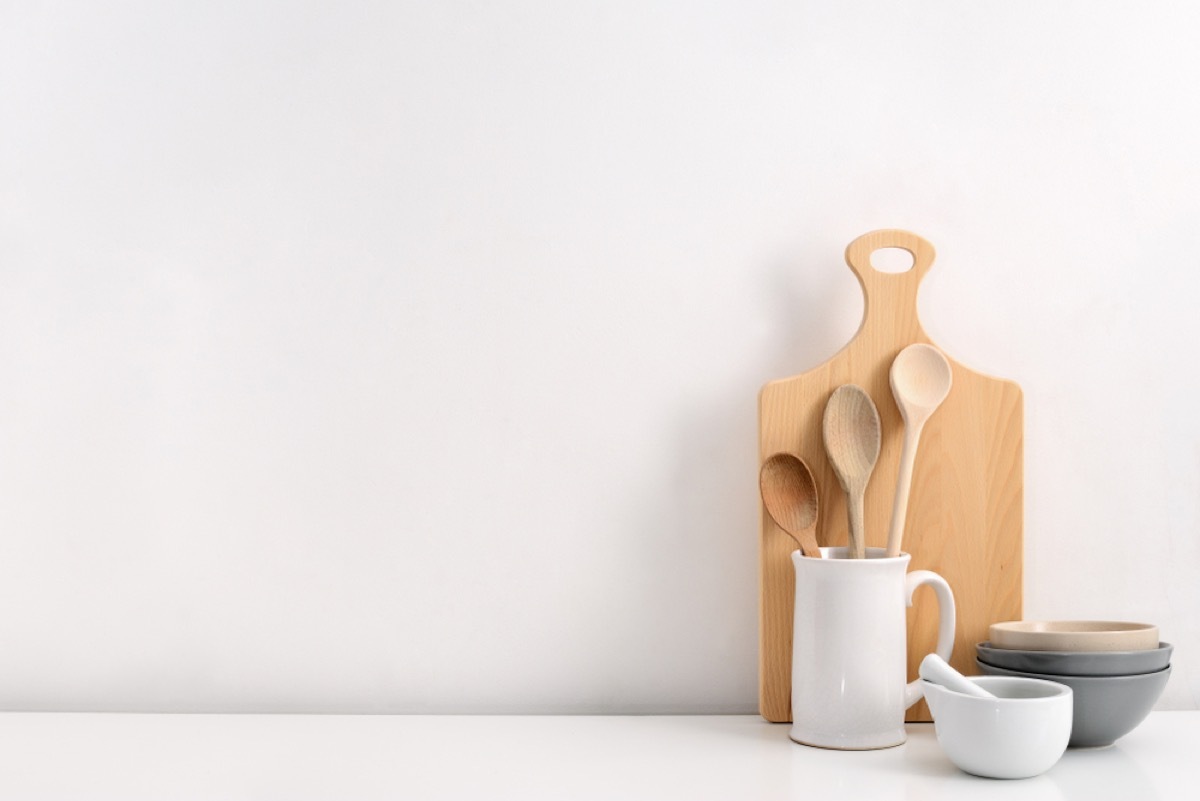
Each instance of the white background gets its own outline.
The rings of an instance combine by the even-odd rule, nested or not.
[[[1196,708],[1200,699],[1200,315],[1200,147],[1200,8],[1190,2],[544,2],[3,3],[0,25],[0,708],[460,712],[754,712],[757,698],[756,392],[764,382],[815,367],[850,338],[862,313],[858,286],[841,261],[846,243],[874,227],[908,227],[932,241],[940,253],[920,298],[924,327],[954,359],[1023,384],[1026,402],[1026,617],[1152,620],[1176,646],[1175,673],[1160,708]]]

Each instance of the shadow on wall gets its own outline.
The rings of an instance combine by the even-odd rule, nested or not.
[[[840,261],[841,249],[819,249],[822,243],[762,268],[761,317],[744,322],[757,328],[757,355],[733,369],[714,370],[708,390],[695,393],[696,404],[673,415],[671,472],[657,476],[628,507],[629,525],[644,544],[636,564],[617,565],[609,575],[624,575],[625,581],[585,625],[585,630],[605,633],[597,642],[606,660],[622,653],[619,675],[581,700],[582,712],[750,714],[757,712],[758,652],[758,513],[757,394],[764,382],[801,373],[824,362],[851,339],[862,316],[861,292],[852,274]]]

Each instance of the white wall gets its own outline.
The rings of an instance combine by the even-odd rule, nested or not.
[[[1200,697],[1200,317],[1193,311],[1200,285],[1200,102],[1200,9],[1188,2],[884,2],[546,3],[278,2],[4,4],[0,27],[0,709],[752,712],[756,706],[756,393],[761,384],[820,363],[851,337],[861,313],[857,285],[840,260],[845,243],[873,227],[909,227],[934,242],[940,255],[921,297],[924,325],[945,351],[975,368],[1019,380],[1026,392],[1026,616],[1154,620],[1178,650],[1163,708],[1196,708]]]

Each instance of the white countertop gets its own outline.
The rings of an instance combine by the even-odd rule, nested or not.
[[[1192,797],[1200,742],[1200,712],[1157,712],[1114,746],[1103,750],[1069,752],[1047,775],[1020,781],[985,780],[962,774],[942,755],[930,724],[910,724],[906,745],[876,752],[835,752],[795,745],[787,737],[787,726],[770,724],[755,716],[647,716],[643,717],[207,715],[0,713],[0,798],[41,799],[329,799],[631,799],[700,801],[704,799],[966,799],[1166,799]]]

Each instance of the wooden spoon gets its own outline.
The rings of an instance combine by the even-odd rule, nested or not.
[[[927,344],[914,344],[903,349],[893,362],[890,372],[890,384],[905,425],[897,485],[887,544],[886,556],[893,557],[900,554],[916,454],[923,427],[928,419],[947,397],[952,383],[952,370],[945,356],[936,348]]]
[[[765,507],[775,523],[796,541],[805,557],[822,558],[815,535],[819,501],[816,485],[810,469],[803,460],[789,453],[776,453],[766,460],[760,469],[760,490]]]
[[[838,387],[832,394],[826,405],[823,418],[823,435],[826,452],[842,487],[847,494],[849,525],[849,558],[865,558],[864,507],[865,490],[881,449],[881,428],[877,409],[865,391],[856,385],[849,384]]]

